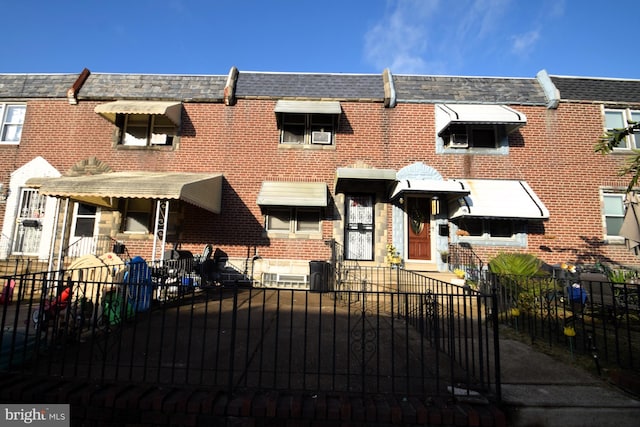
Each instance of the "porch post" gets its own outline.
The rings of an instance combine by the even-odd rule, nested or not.
[[[166,242],[166,237],[168,224],[169,210],[169,200],[162,200],[158,199],[156,202],[156,211],[154,229],[153,251],[152,256],[152,262],[156,262],[156,255],[158,248],[158,236],[161,235],[161,252],[159,258],[161,262],[164,261],[164,254]]]
[[[63,224],[61,228],[61,234],[60,245],[57,263],[57,270],[60,271],[62,267],[62,261],[63,253],[65,242],[65,237],[67,222],[69,204],[69,200],[68,196],[65,200],[65,207],[64,211]]]

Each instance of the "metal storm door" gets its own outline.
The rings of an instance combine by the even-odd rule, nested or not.
[[[345,258],[351,260],[373,260],[373,222],[374,214],[373,197],[369,195],[361,196],[348,196],[346,198],[346,215]]]
[[[431,260],[430,222],[429,199],[425,198],[407,198],[407,205],[408,233],[408,251],[409,259],[416,260]]]
[[[37,189],[23,188],[20,190],[19,203],[19,209],[17,215],[13,241],[13,246],[12,253],[17,254],[34,255],[38,253],[42,232],[42,221],[45,211],[45,205],[46,197],[39,194]]]

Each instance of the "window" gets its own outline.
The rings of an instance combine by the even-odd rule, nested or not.
[[[494,149],[498,147],[500,142],[499,138],[506,138],[505,132],[501,132],[498,126],[489,124],[456,124],[448,127],[447,131],[442,135],[445,147],[450,148],[461,148],[465,149],[472,148],[485,148]]]
[[[124,233],[139,234],[146,234],[153,233],[157,200],[147,199],[123,199],[121,202],[121,209],[123,213],[123,217],[121,229]],[[170,201],[167,228],[167,237],[177,236],[180,222],[180,206],[178,201]]]
[[[311,233],[318,233],[320,230],[320,209],[300,208],[274,207],[267,210],[265,227],[267,231],[298,234]]]
[[[26,112],[26,105],[6,104],[0,104],[0,142],[5,143],[19,143],[21,138],[22,130]]]
[[[281,124],[281,131],[280,144],[287,144],[302,145],[307,144],[332,145],[334,142],[334,125],[335,115],[329,114],[282,113]]]
[[[605,128],[607,131],[615,129],[620,129],[628,127],[631,121],[636,122],[640,122],[640,111],[627,110],[605,110]],[[636,132],[636,133],[625,138],[615,149],[627,150],[640,148],[640,133]]]
[[[461,230],[458,234],[461,236],[466,236],[470,238],[491,239],[513,239],[517,233],[524,233],[526,228],[524,221],[517,221],[505,219],[492,219],[466,218],[460,221],[459,228]]]
[[[148,199],[124,199],[123,231],[127,233],[149,233],[151,228],[151,216],[153,205],[152,200]]]
[[[126,146],[171,146],[178,132],[177,126],[166,116],[157,114],[122,114],[118,113],[116,117],[116,124],[120,130],[119,140],[119,144]]]
[[[624,194],[607,193],[609,194],[603,194],[603,212],[606,236],[611,237],[620,237],[620,231],[623,221],[625,212],[624,199]]]
[[[76,237],[92,237],[94,234],[95,225],[97,216],[97,207],[95,206],[79,203],[77,207],[75,222],[74,235]]]

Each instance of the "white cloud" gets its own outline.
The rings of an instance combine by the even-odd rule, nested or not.
[[[526,33],[516,35],[512,37],[512,44],[511,51],[516,54],[521,55],[525,54],[531,50],[539,39],[540,37],[540,30],[533,30]]]
[[[428,29],[429,23],[433,18],[439,4],[439,0],[398,0],[389,2],[389,6],[393,8],[376,24],[365,34],[365,57],[367,61],[380,69],[390,67],[394,72],[405,73],[424,73],[428,66],[425,56],[430,40],[430,35]]]

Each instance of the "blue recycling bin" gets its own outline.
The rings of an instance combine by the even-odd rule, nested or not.
[[[127,263],[128,268],[124,276],[124,283],[127,289],[129,303],[136,312],[142,312],[150,309],[153,292],[153,287],[151,277],[151,272],[145,260],[141,256],[136,256]]]

